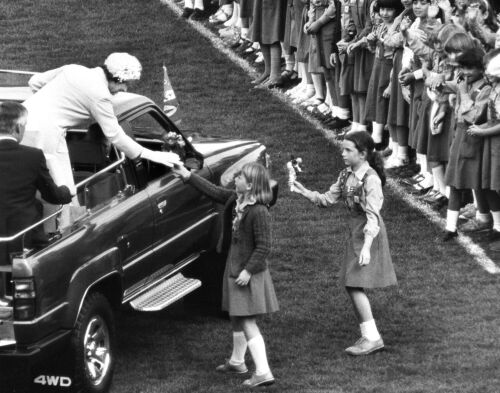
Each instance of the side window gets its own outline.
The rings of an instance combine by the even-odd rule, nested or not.
[[[170,151],[178,154],[183,160],[186,154],[184,141],[182,135],[176,131],[166,129],[164,124],[155,116],[155,112],[149,111],[138,116],[128,122],[130,130],[137,142],[146,148],[156,151]],[[157,179],[169,172],[169,168],[162,165],[147,160],[143,160],[143,166],[145,169],[146,180],[148,183]]]
[[[86,130],[70,130],[67,135],[67,141],[73,172],[74,180],[77,187],[77,198],[80,206],[79,207],[86,210],[93,209],[103,205],[118,197],[123,197],[127,184],[122,163],[120,163],[121,156],[118,152],[109,142],[104,136],[101,129],[97,124],[93,124]]]

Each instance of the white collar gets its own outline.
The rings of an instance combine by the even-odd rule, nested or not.
[[[10,135],[0,135],[0,140],[14,140],[12,141],[18,142],[16,138]]]
[[[362,180],[366,173],[370,167],[369,163],[366,161],[355,171],[353,171],[351,167],[348,167],[347,170],[348,172],[352,172],[358,180]]]

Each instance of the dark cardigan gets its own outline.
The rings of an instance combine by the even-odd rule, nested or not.
[[[271,234],[270,215],[267,207],[261,204],[254,205],[249,205],[245,210],[241,218],[238,229],[232,234],[231,249],[227,261],[229,272],[231,277],[237,277],[244,268],[253,275],[268,268],[267,258],[271,249]],[[207,180],[193,173],[187,181],[187,182],[198,190],[217,202],[224,204],[224,214],[231,219],[237,196],[236,192],[213,184]],[[228,227],[231,228],[230,222]]]

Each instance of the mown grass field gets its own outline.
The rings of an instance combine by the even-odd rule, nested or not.
[[[435,241],[441,229],[432,225],[417,211],[408,207],[387,188],[384,214],[399,282],[399,287],[369,292],[374,312],[387,347],[386,351],[364,358],[349,358],[342,350],[358,338],[358,327],[348,299],[336,278],[342,257],[346,214],[342,205],[332,209],[318,209],[287,191],[284,166],[291,153],[301,156],[306,164],[302,180],[309,188],[326,190],[342,167],[338,151],[309,123],[265,90],[251,89],[248,76],[219,53],[208,42],[157,0],[39,0],[4,0],[0,5],[2,68],[44,70],[69,63],[78,63],[90,66],[99,65],[111,51],[127,51],[137,56],[144,66],[143,78],[135,90],[159,102],[162,92],[161,64],[165,61],[183,111],[183,128],[215,135],[257,139],[266,144],[274,162],[274,177],[281,181],[280,202],[272,209],[274,248],[271,260],[272,272],[281,306],[280,312],[263,320],[261,325],[267,344],[270,363],[278,383],[264,390],[279,392],[375,392],[386,393],[449,392],[500,392],[500,277],[491,275],[480,268],[465,251],[453,243],[443,245]],[[242,378],[215,374],[214,367],[230,355],[231,339],[229,323],[225,320],[186,308],[181,303],[161,313],[147,314],[124,311],[118,315],[118,357],[112,393],[192,392],[239,392]]]

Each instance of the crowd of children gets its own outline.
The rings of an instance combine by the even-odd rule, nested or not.
[[[496,131],[498,120],[496,107],[500,104],[497,85],[500,39],[498,16],[500,3],[489,0],[220,0],[218,10],[207,21],[214,26],[223,25],[219,31],[223,40],[239,54],[258,64],[263,62],[262,73],[252,83],[257,87],[282,88],[293,103],[304,107],[342,138],[347,130],[367,130],[385,159],[385,167],[389,173],[402,179],[409,191],[436,210],[446,209],[447,225],[442,240],[447,241],[457,236],[457,229],[466,232],[488,230],[492,249],[499,249],[500,238],[499,155],[500,132]],[[186,0],[184,16],[189,17],[194,11]]]

